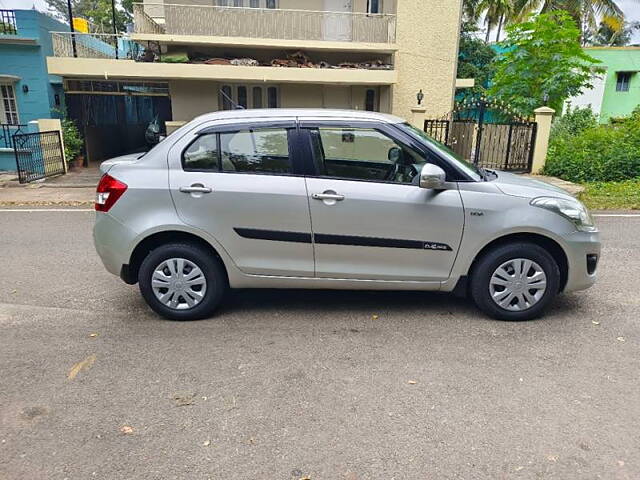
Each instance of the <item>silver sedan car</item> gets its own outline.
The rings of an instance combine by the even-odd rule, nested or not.
[[[585,206],[565,192],[544,183],[505,172],[482,169],[469,164],[398,117],[376,113],[355,111],[278,109],[225,111],[203,115],[184,125],[144,155],[122,157],[104,162],[96,196],[95,246],[107,270],[130,284],[138,283],[142,296],[155,312],[170,319],[189,320],[211,316],[229,288],[374,289],[439,291],[470,296],[481,310],[496,319],[525,320],[539,316],[558,293],[585,289],[594,284],[601,247],[597,230]]]

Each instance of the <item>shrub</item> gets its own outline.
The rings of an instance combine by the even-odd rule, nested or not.
[[[551,132],[551,141],[561,137],[571,137],[580,134],[588,129],[597,127],[598,125],[597,117],[590,108],[580,108],[578,107],[572,110],[569,108],[566,113],[554,121]]]
[[[632,115],[616,125],[585,126],[590,120],[581,125],[577,120],[578,116],[574,117],[575,123],[567,121],[565,126],[559,126],[550,142],[549,151],[544,173],[553,176],[576,182],[621,181],[640,177],[640,110],[636,110]],[[588,116],[584,114],[582,121]]]
[[[80,153],[84,143],[79,131],[74,122],[68,118],[64,118],[61,122],[62,126],[63,140],[64,144],[65,156],[67,162],[72,162]]]

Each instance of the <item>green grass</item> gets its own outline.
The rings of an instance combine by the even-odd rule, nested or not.
[[[601,209],[623,209],[627,210],[632,209],[640,209],[640,179],[635,179],[619,182],[596,182],[582,184],[586,189],[580,196],[580,200],[583,201],[588,208],[596,210]]]

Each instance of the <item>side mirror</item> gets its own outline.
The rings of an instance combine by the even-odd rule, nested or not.
[[[427,163],[421,168],[419,184],[420,188],[439,190],[445,189],[446,175],[445,171],[440,167],[431,163]]]

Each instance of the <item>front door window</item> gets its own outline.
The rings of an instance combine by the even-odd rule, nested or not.
[[[316,167],[321,176],[351,180],[382,181],[409,184],[413,183],[425,162],[424,158],[420,154],[396,141],[378,130],[370,128],[319,127],[310,130],[315,156]]]

